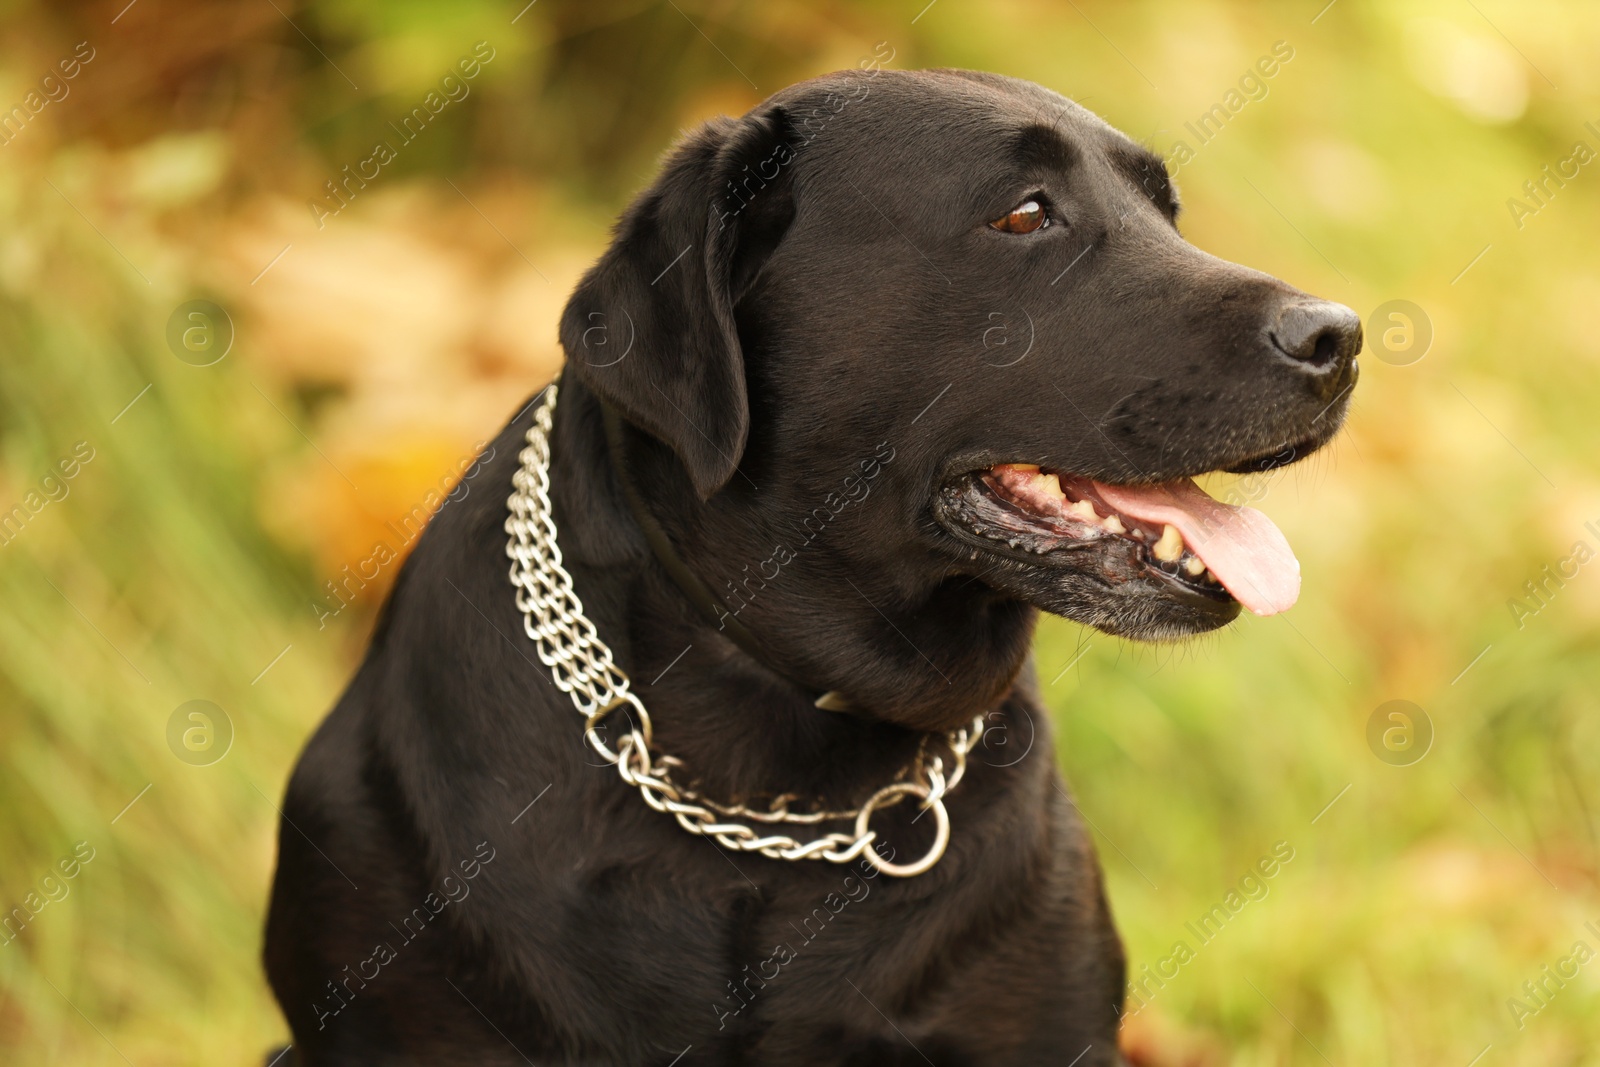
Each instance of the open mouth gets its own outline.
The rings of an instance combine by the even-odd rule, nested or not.
[[[1207,601],[1236,613],[1235,601],[1258,616],[1284,611],[1296,601],[1300,585],[1299,564],[1280,530],[1261,512],[1216,501],[1187,478],[1149,486],[1113,485],[1027,463],[1007,463],[962,475],[941,490],[941,510],[947,526],[968,542],[1023,562],[1066,567],[1093,576],[1103,585],[1153,587],[1200,607]]]

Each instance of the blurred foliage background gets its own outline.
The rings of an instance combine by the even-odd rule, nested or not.
[[[256,960],[281,790],[294,756],[357,663],[392,562],[345,608],[327,590],[407,516],[427,512],[486,440],[558,366],[555,320],[569,289],[677,130],[718,113],[738,113],[790,82],[893,51],[888,67],[972,66],[1032,79],[1079,100],[1165,156],[1190,146],[1178,170],[1189,238],[1369,314],[1394,299],[1414,302],[1412,348],[1383,352],[1389,317],[1372,326],[1350,427],[1332,450],[1294,469],[1232,487],[1282,524],[1305,565],[1305,592],[1296,611],[1177,648],[1137,648],[1047,619],[1036,658],[1059,724],[1059,757],[1095,830],[1136,980],[1186,942],[1194,957],[1142,996],[1124,1036],[1136,1064],[1600,1065],[1600,963],[1572,963],[1578,943],[1600,953],[1596,810],[1600,805],[1600,578],[1586,562],[1599,543],[1600,175],[1577,146],[1600,151],[1600,8],[1580,2],[1309,0],[1302,2],[543,0],[36,2],[4,4],[0,132],[0,506],[0,801],[0,1062],[244,1065],[285,1035]],[[334,215],[325,185],[356,166],[474,50],[493,58]],[[1374,709],[1395,699],[1414,702],[1433,734],[1423,758],[1368,742]],[[215,301],[231,320],[205,360],[168,346],[168,319],[194,299]],[[1188,930],[1282,841],[1294,856],[1207,942]],[[167,739],[175,709],[198,698],[223,709],[208,755]],[[1280,41],[1293,51],[1271,77],[1226,96]],[[1220,102],[1228,121],[1202,146],[1187,127]]]

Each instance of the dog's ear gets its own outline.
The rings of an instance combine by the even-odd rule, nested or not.
[[[741,459],[750,427],[744,360],[733,311],[794,219],[792,164],[796,147],[791,123],[779,107],[734,120],[718,119],[700,128],[670,154],[659,178],[622,216],[609,249],[582,280],[561,316],[560,338],[570,363],[583,383],[628,420],[663,441],[679,456],[700,498],[709,499],[731,478]]]

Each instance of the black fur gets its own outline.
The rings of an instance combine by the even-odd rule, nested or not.
[[[507,578],[505,499],[530,417],[527,407],[503,430],[467,495],[441,509],[403,569],[351,687],[311,741],[289,785],[266,942],[266,965],[302,1064],[940,1064],[1113,1063],[1124,967],[1089,838],[1055,768],[1048,721],[1026,661],[1038,607],[1147,638],[1209,627],[1159,588],[1073,565],[1046,567],[968,539],[938,501],[955,477],[1000,462],[1038,462],[1109,481],[1142,482],[1297,458],[1328,439],[1344,415],[1358,341],[1335,312],[1276,280],[1196,251],[1175,231],[1176,200],[1159,162],[1083,109],[1036,86],[993,75],[935,71],[834,74],[785,90],[745,117],[706,125],[675,150],[568,304],[551,476],[561,544],[586,609],[653,714],[658,749],[681,757],[712,796],[751,797],[788,793],[849,807],[895,777],[926,730],[948,730],[986,709],[1013,743],[979,748],[950,805],[949,853],[927,874],[897,881],[860,863],[784,862],[726,851],[651,810],[583,745],[579,717],[534,655]],[[601,426],[602,400],[626,418],[625,463],[681,555],[760,641],[764,658],[748,656],[692,606],[649,551],[612,472]],[[875,822],[902,860],[921,853],[930,831],[905,804]],[[986,226],[1030,195],[1048,199],[1056,224],[1024,237]],[[817,710],[824,689],[844,693],[856,714]],[[1306,318],[1337,320],[1319,349]]]

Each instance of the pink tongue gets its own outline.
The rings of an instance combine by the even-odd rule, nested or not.
[[[1249,507],[1236,507],[1214,500],[1188,478],[1155,486],[1133,487],[1093,483],[1105,502],[1120,512],[1147,522],[1175,525],[1189,548],[1204,562],[1218,581],[1245,607],[1258,616],[1270,615],[1289,609],[1297,599],[1301,584],[1299,564],[1282,533],[1264,514]]]

